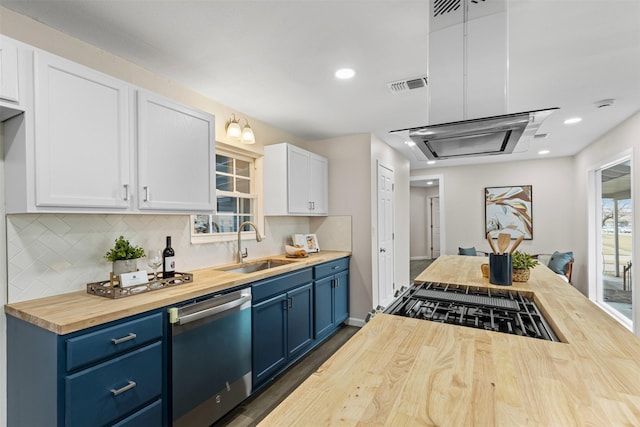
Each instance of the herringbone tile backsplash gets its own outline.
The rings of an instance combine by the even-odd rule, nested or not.
[[[60,215],[50,214],[44,215],[11,215],[7,217],[8,265],[9,287],[8,301],[14,302],[84,289],[86,283],[107,279],[112,265],[104,259],[105,252],[112,247],[114,240],[122,234],[134,244],[147,248],[152,245],[160,248],[164,247],[164,235],[172,235],[175,242],[189,241],[189,217],[182,216],[92,215]],[[140,269],[145,269],[147,265],[139,265]],[[176,247],[176,252],[180,253],[181,248]]]
[[[186,271],[233,262],[233,258],[237,245],[236,241],[204,244],[190,244],[190,217],[186,215],[144,215],[23,214],[7,216],[8,266],[8,302],[16,302],[81,290],[85,290],[87,283],[108,279],[112,265],[104,259],[105,252],[113,246],[113,241],[122,234],[134,244],[147,249],[151,247],[162,249],[165,245],[165,236],[172,235],[172,243],[177,255],[177,271]],[[243,242],[243,246],[249,248],[250,257],[261,257],[283,252],[283,245],[291,233],[309,233],[309,220],[305,218],[287,218],[276,217],[265,220],[267,237],[260,243],[253,241]],[[148,269],[145,258],[138,265],[138,269]]]

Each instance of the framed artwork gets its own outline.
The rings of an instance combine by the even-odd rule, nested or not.
[[[525,185],[521,186],[501,187],[485,187],[485,235],[489,232],[494,239],[501,233],[506,233],[510,234],[512,239],[517,239],[520,235],[524,235],[524,240],[531,240],[533,236],[532,195],[532,185]]]
[[[317,237],[315,234],[293,234],[292,237],[293,245],[297,245],[303,249],[308,253],[312,253],[319,252],[319,247]]]

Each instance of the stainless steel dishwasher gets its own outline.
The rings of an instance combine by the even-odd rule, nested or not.
[[[252,386],[251,357],[251,287],[169,309],[169,316],[172,330],[171,355],[171,377],[172,412],[173,426],[186,426],[190,427],[209,426],[228,412],[250,395]]]

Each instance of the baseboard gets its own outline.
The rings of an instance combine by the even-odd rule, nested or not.
[[[362,327],[365,325],[365,321],[363,319],[353,318],[351,317],[347,319],[345,323],[350,326]]]
[[[432,259],[428,256],[418,256],[414,257],[410,257],[410,261],[427,260]]]

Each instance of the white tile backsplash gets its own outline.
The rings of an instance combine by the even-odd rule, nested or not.
[[[237,241],[192,245],[190,241],[190,217],[186,215],[120,215],[82,214],[22,214],[7,216],[8,279],[8,303],[82,290],[86,290],[86,283],[107,279],[112,265],[104,259],[104,255],[112,246],[118,236],[123,235],[133,243],[146,249],[152,247],[162,249],[165,245],[165,236],[172,235],[172,245],[177,255],[177,271],[186,271],[233,262],[237,246]],[[351,250],[351,217],[317,219],[313,224],[307,217],[267,217],[265,221],[265,239],[259,243],[253,240],[242,240],[243,247],[248,248],[250,259],[284,252],[284,245],[290,242],[290,235],[294,233],[314,233],[319,226],[318,238],[325,234],[326,249]],[[138,268],[147,270],[146,259],[140,259]]]

